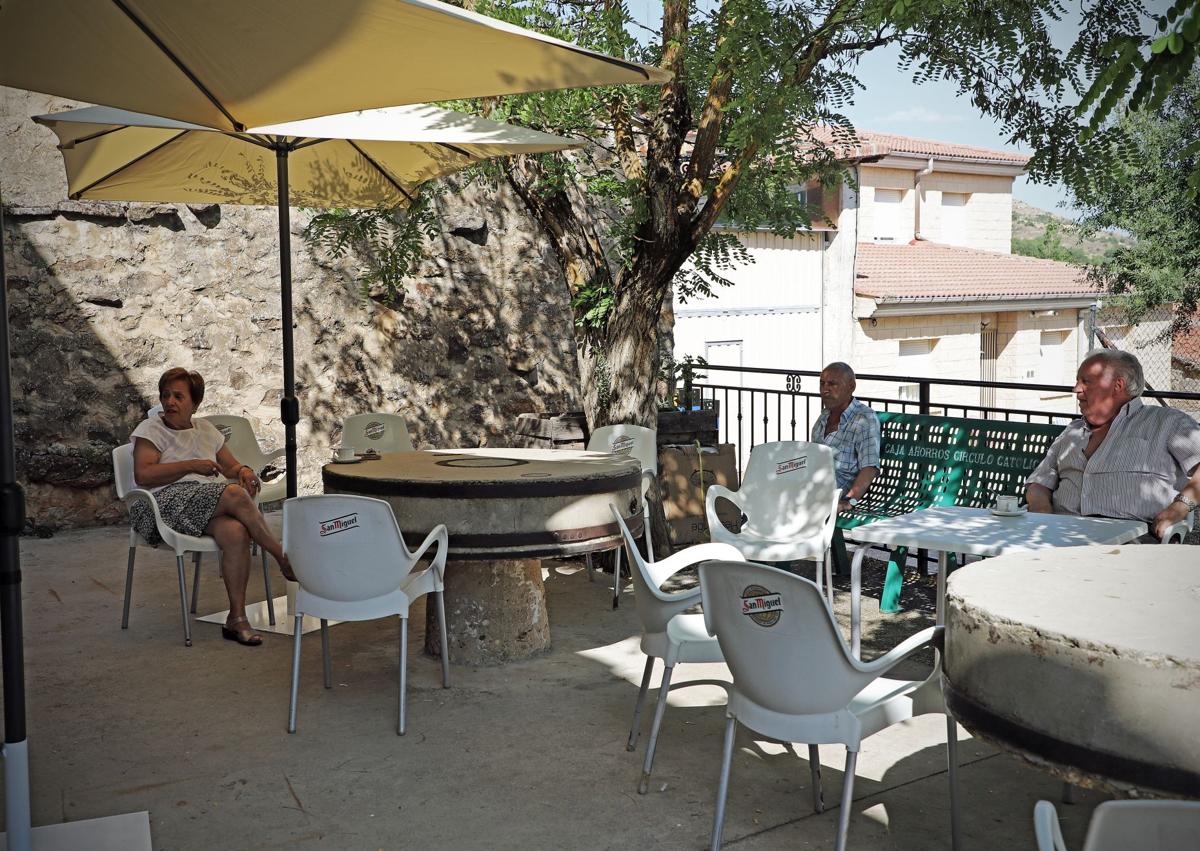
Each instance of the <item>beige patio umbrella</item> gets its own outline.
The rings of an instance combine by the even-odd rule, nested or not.
[[[671,75],[659,69],[615,58],[433,0],[47,0],[5,0],[0,5],[0,84],[232,130],[368,108],[586,86],[666,82]]]
[[[567,149],[582,145],[577,141],[425,105],[412,105],[323,117],[250,129],[241,133],[218,131],[199,125],[105,107],[92,107],[33,117],[56,133],[67,170],[69,196],[73,199],[113,200],[143,202],[202,202],[278,205],[282,282],[284,396],[296,407],[285,413],[288,497],[296,495],[296,426],[300,412],[294,398],[289,203],[320,207],[407,206],[420,184],[490,157]]]

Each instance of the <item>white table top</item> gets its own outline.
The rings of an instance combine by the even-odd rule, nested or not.
[[[1133,541],[1147,532],[1147,524],[1141,521],[1052,514],[1025,513],[1012,517],[994,515],[990,509],[944,506],[925,509],[859,526],[853,532],[854,538],[867,543],[963,553],[990,557],[1012,552],[1093,544],[1118,544]]]

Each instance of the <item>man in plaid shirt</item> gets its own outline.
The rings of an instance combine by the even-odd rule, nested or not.
[[[839,510],[844,511],[856,505],[866,492],[878,472],[881,438],[878,418],[872,408],[852,397],[856,386],[855,374],[850,366],[841,362],[834,362],[825,367],[820,376],[820,395],[824,409],[814,425],[810,440],[828,445],[835,452],[835,473],[837,485],[842,491]]]

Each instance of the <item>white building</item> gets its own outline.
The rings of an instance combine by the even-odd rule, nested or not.
[[[675,358],[697,354],[713,364],[816,371],[830,361],[848,361],[858,373],[1072,385],[1076,366],[1088,347],[1090,313],[1099,296],[1077,268],[1061,262],[1011,255],[1013,179],[1021,174],[1028,157],[1019,154],[861,131],[857,148],[847,152],[859,187],[824,193],[817,184],[807,188],[808,202],[820,205],[833,226],[816,226],[789,239],[766,233],[738,234],[755,261],[728,274],[737,286],[718,290],[712,298],[675,302]],[[1048,411],[1075,411],[1075,403],[1067,393],[934,387],[934,397],[956,404]],[[711,371],[704,383],[785,389],[784,377]],[[916,399],[916,385],[859,381],[859,396]],[[1137,335],[1110,325],[1110,336],[1154,347],[1152,328],[1139,326]],[[1147,374],[1152,386],[1170,388],[1169,355],[1142,359],[1147,366],[1164,363],[1165,375]],[[816,392],[816,379],[805,378],[801,389]]]

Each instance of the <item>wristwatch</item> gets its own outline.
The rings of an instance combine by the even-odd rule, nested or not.
[[[1182,503],[1187,507],[1189,511],[1193,511],[1197,509],[1197,501],[1182,492],[1180,492],[1175,496],[1173,501]]]
[[[847,504],[851,507],[856,506],[860,500],[856,498],[851,497],[846,500]],[[1195,505],[1193,502],[1192,506],[1194,509]]]

